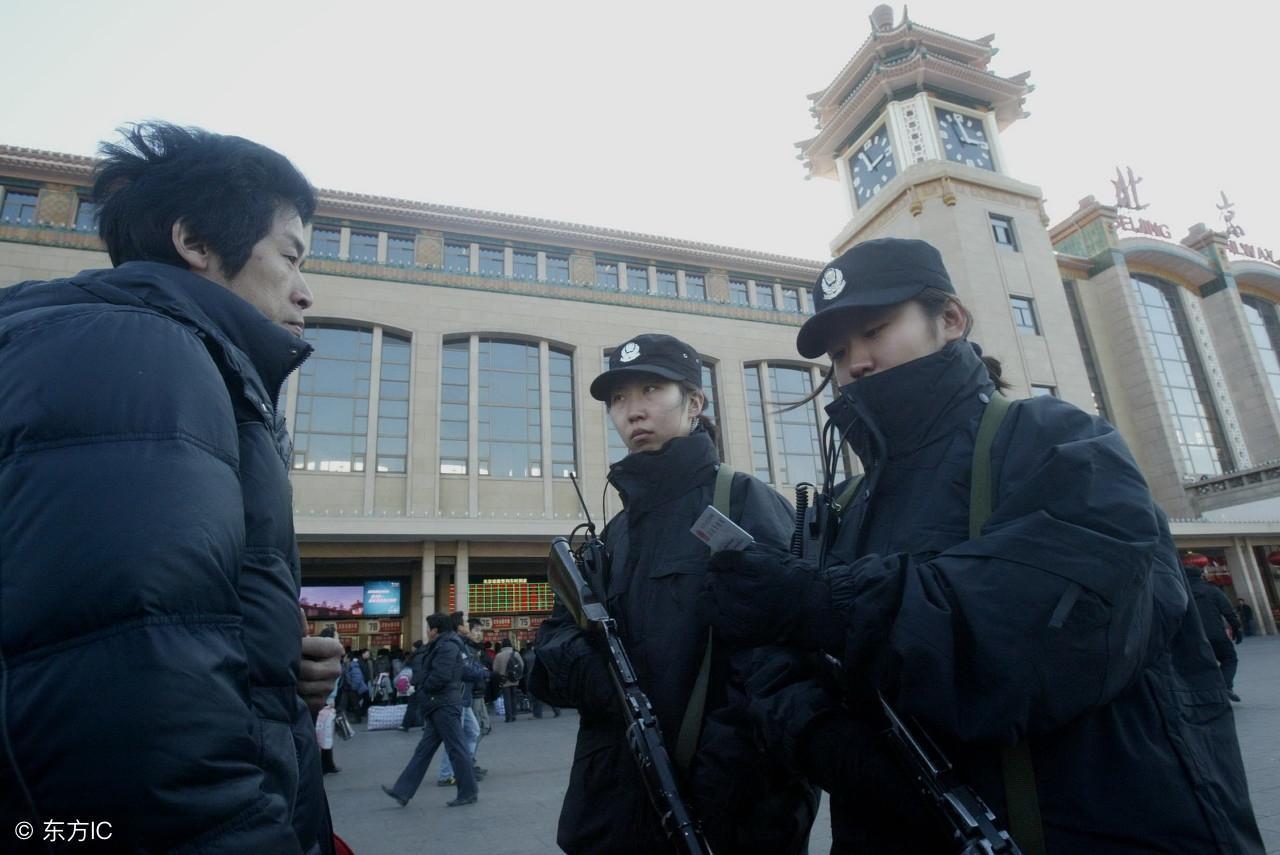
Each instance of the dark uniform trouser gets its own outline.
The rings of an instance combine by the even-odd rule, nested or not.
[[[1212,649],[1219,664],[1227,687],[1229,691],[1233,690],[1233,684],[1238,665],[1238,655],[1233,642],[1225,636],[1220,639],[1216,639],[1211,642]]]
[[[405,768],[391,789],[400,798],[407,800],[411,799],[421,784],[436,750],[443,743],[453,765],[458,783],[458,798],[470,798],[478,793],[473,764],[466,747],[461,725],[461,708],[459,704],[439,706],[427,713],[422,738]]]
[[[507,722],[515,721],[518,713],[517,707],[516,684],[506,685],[502,688],[504,700],[505,714],[504,720]]]

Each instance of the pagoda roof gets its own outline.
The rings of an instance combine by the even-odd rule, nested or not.
[[[957,95],[991,106],[994,110],[998,127],[1002,130],[1015,120],[1026,115],[1022,108],[1026,96],[1034,88],[1027,83],[1029,71],[1010,78],[998,76],[982,66],[973,65],[932,51],[924,44],[916,42],[907,52],[883,61],[877,59],[868,65],[865,71],[823,122],[817,135],[795,144],[811,174],[826,177],[833,175],[835,157],[868,115],[884,101],[905,89],[926,90]]]

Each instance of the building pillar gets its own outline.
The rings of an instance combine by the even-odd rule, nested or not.
[[[426,621],[426,617],[436,612],[436,545],[434,541],[423,541],[422,546],[422,554],[419,578],[419,594],[417,612],[414,623],[418,628],[416,638],[425,640],[428,635]]]
[[[455,601],[455,610],[465,613],[469,612],[469,541],[458,541],[456,560],[454,571]]]
[[[1270,598],[1267,594],[1269,582],[1263,575],[1273,573],[1272,568],[1268,565],[1259,566],[1254,553],[1254,544],[1247,539],[1233,538],[1232,549],[1233,556],[1238,556],[1238,562],[1241,569],[1242,580],[1245,590],[1238,592],[1253,610],[1255,623],[1260,633],[1264,635],[1278,635],[1277,625],[1272,611]]]
[[[340,260],[345,260],[349,259],[349,253],[351,234],[351,228],[344,226],[340,228],[340,240],[338,256]]]
[[[617,263],[619,284],[619,292],[626,292],[629,290],[628,281],[628,264],[622,260]]]
[[[389,237],[387,231],[379,231],[378,236],[376,255],[376,259],[379,264],[385,264],[387,261]]]

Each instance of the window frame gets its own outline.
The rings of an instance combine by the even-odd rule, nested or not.
[[[1012,217],[994,213],[988,212],[990,228],[996,245],[1012,252],[1021,252],[1020,244]],[[1002,232],[1007,236],[1007,240],[1002,240]]]

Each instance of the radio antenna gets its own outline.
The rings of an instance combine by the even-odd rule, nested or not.
[[[583,511],[587,521],[587,528],[592,537],[596,535],[596,530],[582,492],[575,472],[570,471],[569,477],[572,482],[580,502]]]

